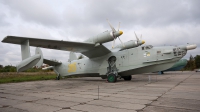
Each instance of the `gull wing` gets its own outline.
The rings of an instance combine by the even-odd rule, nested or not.
[[[29,40],[29,45],[31,46],[44,48],[51,49],[59,50],[70,51],[81,53],[88,57],[89,58],[93,58],[97,57],[102,56],[110,52],[105,46],[101,45],[95,47],[95,45],[94,43],[80,42],[67,41],[59,40],[41,39],[39,38],[21,37],[15,36],[7,36],[1,41],[4,43],[18,44],[21,45],[24,41]],[[102,51],[99,51],[100,50]]]

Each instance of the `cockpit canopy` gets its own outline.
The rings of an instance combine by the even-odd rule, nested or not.
[[[147,46],[142,46],[142,50],[147,50],[153,48],[153,46],[151,45],[145,45]]]

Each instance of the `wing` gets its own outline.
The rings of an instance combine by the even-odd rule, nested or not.
[[[101,45],[94,47],[94,48],[87,51],[81,53],[83,54],[90,58],[93,58],[102,56],[107,54],[111,52],[111,51],[104,46],[102,45]]]
[[[95,45],[94,43],[80,42],[67,41],[57,40],[43,39],[35,38],[23,37],[11,36],[7,36],[1,41],[5,43],[17,44],[21,45],[24,41],[29,40],[29,45],[31,46],[44,48],[51,49],[59,50],[70,51],[81,53],[88,57],[89,58],[93,58],[97,57],[102,56],[110,52],[105,46],[101,45],[95,47]],[[100,50],[102,51],[99,51]],[[105,52],[102,52],[103,51]]]
[[[54,66],[62,64],[61,62],[57,62],[52,60],[44,59],[43,58],[43,62],[46,64],[51,65],[49,66]]]

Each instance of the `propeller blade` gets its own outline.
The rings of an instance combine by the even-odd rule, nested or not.
[[[136,34],[134,31],[137,41],[139,41],[139,39]]]
[[[120,22],[119,21],[118,30],[119,31],[120,26]]]
[[[123,43],[119,37],[118,37],[123,46],[124,47],[125,47],[124,43]]]
[[[142,33],[140,39],[141,41],[142,39]]]
[[[107,21],[109,25],[113,32],[117,32],[116,31],[110,23],[108,19],[107,20]]]
[[[114,37],[112,48],[116,47],[115,46],[115,39]]]

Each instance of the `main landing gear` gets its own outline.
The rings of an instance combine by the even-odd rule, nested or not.
[[[110,73],[107,77],[107,81],[111,83],[113,83],[117,81],[117,77],[114,73]]]
[[[115,83],[117,80],[118,72],[117,74],[118,69],[116,67],[116,58],[117,57],[113,56],[109,58],[108,61],[109,66],[107,68],[107,81],[111,83]]]

